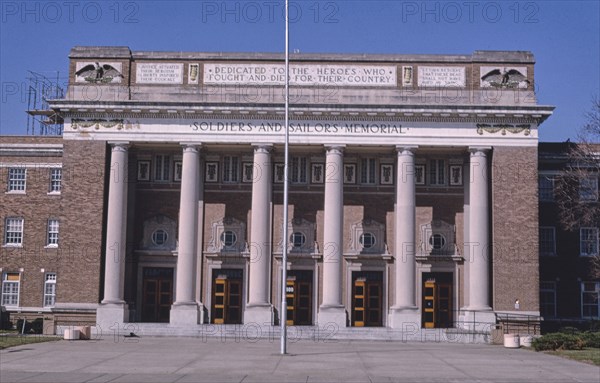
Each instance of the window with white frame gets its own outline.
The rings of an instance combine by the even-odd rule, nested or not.
[[[8,192],[25,192],[26,188],[26,168],[10,168],[8,175]]]
[[[582,304],[581,309],[581,314],[582,318],[589,318],[598,319],[600,310],[600,282],[581,282],[581,300]]]
[[[44,290],[43,307],[51,307],[55,305],[56,299],[56,273],[46,273],[45,276]]]
[[[555,227],[539,227],[539,247],[540,255],[556,255]]]
[[[598,255],[599,234],[598,236],[599,229],[594,227],[585,227],[580,229],[580,256],[594,256]]]
[[[5,239],[4,243],[8,246],[21,246],[23,242],[23,218],[6,218],[5,225]]]
[[[4,273],[3,277],[2,286],[2,295],[1,304],[4,306],[19,306],[20,273]]]
[[[361,161],[361,184],[375,184],[376,176],[376,160],[373,158],[362,158]]]
[[[429,161],[429,185],[437,185],[437,186],[446,184],[446,168],[445,161],[440,159],[433,159]]]
[[[539,201],[554,201],[554,183],[555,181],[553,176],[547,175],[539,175],[538,179],[539,197]]]
[[[170,156],[166,155],[156,155],[154,163],[155,165],[155,178],[154,176],[155,181],[166,182],[170,180]]]
[[[62,174],[62,169],[58,168],[52,168],[54,169],[50,169],[50,190],[48,190],[52,193],[59,193],[61,192]]]
[[[547,318],[551,318],[556,317],[556,282],[546,282],[542,281],[540,284],[540,313],[543,317]]]
[[[307,161],[306,157],[291,157],[291,182],[296,183],[307,183]]]
[[[55,219],[49,219],[48,221],[48,225],[47,230],[48,228],[47,239],[47,246],[53,247],[57,247],[58,246],[59,234],[59,220]]]
[[[238,173],[239,173],[238,157],[234,156],[223,156],[223,182],[228,182],[233,183],[239,181],[239,177]]]
[[[598,201],[598,177],[585,177],[580,179],[579,186],[579,195],[580,201],[589,202],[593,202]]]

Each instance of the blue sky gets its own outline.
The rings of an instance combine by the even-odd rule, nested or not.
[[[348,53],[425,53],[470,54],[476,50],[528,50],[533,52],[537,61],[535,72],[539,104],[557,106],[554,114],[541,126],[540,137],[541,141],[562,141],[576,136],[576,131],[584,122],[584,113],[590,109],[592,96],[600,95],[600,1],[468,1],[336,0],[290,0],[291,17],[290,48],[303,52]],[[135,50],[279,52],[284,50],[283,0],[205,1],[12,1],[0,0],[0,81],[2,85],[0,108],[0,134],[26,134],[27,85],[28,69],[55,78],[58,70],[62,82],[66,82],[69,50],[76,45],[123,45]]]

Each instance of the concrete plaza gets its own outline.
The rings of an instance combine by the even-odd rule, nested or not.
[[[246,340],[231,338],[165,338],[155,337],[125,338],[121,336],[89,341],[63,341],[25,345],[0,351],[0,382],[209,382],[213,383],[228,382],[357,382],[547,382],[600,382],[600,367],[522,349],[509,349],[499,346],[477,344],[355,341],[318,341],[302,340],[288,344],[289,355],[279,356],[279,339]]]

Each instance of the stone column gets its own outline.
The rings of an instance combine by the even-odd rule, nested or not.
[[[346,327],[346,312],[342,302],[343,223],[343,146],[329,146],[326,150],[324,212],[323,272],[323,301],[319,308],[318,318],[319,326],[324,326],[332,323],[340,327]]]
[[[249,283],[248,300],[244,314],[244,323],[254,323],[261,325],[273,323],[273,307],[270,301],[271,236],[272,173],[271,158],[272,145],[255,145],[254,150],[254,157],[250,237]]]
[[[469,300],[468,309],[478,311],[491,310],[489,299],[490,286],[489,275],[490,267],[489,250],[489,210],[487,152],[489,148],[471,148],[470,162],[469,207]]]
[[[420,313],[416,304],[416,291],[415,234],[416,210],[415,172],[414,146],[397,146],[397,166],[395,220],[395,244],[394,248],[395,258],[395,303],[390,310],[389,325],[393,328],[421,328]]]
[[[116,323],[123,323],[128,320],[128,310],[124,300],[124,281],[126,246],[126,223],[127,201],[128,167],[128,142],[111,143],[110,175],[108,183],[108,195],[105,261],[104,286],[104,297],[97,311],[97,321],[102,331],[110,331],[109,327]]]
[[[183,151],[182,172],[178,229],[178,241],[175,301],[172,306],[170,314],[170,324],[198,324],[199,318],[199,307],[194,298],[196,264],[195,264],[198,245],[196,241],[197,237],[198,213],[198,202],[200,190],[200,144],[183,144]]]

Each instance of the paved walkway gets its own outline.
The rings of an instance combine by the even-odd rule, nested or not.
[[[228,382],[346,382],[350,383],[403,382],[561,382],[600,382],[600,368],[594,366],[522,349],[507,349],[501,346],[465,344],[356,341],[339,341],[319,342],[304,340],[289,344],[289,355],[280,356],[278,340],[238,341],[234,339],[202,338],[121,338],[91,341],[64,341],[26,345],[0,351],[0,382],[209,382],[213,383]]]

